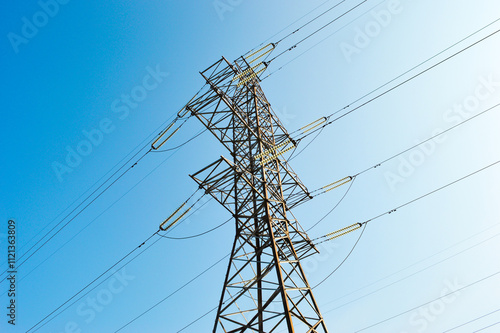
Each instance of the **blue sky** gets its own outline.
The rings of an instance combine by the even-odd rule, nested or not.
[[[16,219],[19,254],[35,243],[28,241],[62,220],[109,171],[114,172],[117,164],[179,110],[204,83],[199,73],[222,56],[233,60],[315,8],[322,6],[272,39],[277,39],[339,1],[218,1],[85,2],[43,1],[3,4],[1,25],[3,78],[1,200],[1,263],[6,259],[7,220]],[[364,331],[369,332],[442,332],[499,308],[498,274],[444,299],[419,307],[452,289],[470,284],[499,271],[498,252],[500,181],[498,165],[370,223],[353,253],[334,275],[314,291],[316,298],[331,332],[354,332],[411,309],[417,308]],[[369,1],[271,64],[269,73],[307,51],[261,83],[268,99],[290,132],[345,106],[497,19],[499,4],[492,0],[464,1]],[[24,332],[156,231],[160,223],[197,189],[189,176],[227,152],[206,132],[178,152],[150,154],[110,188],[19,269],[16,326],[10,326],[2,312],[1,332]],[[310,190],[365,169],[500,102],[499,35],[495,35],[328,126],[318,138],[290,164]],[[447,133],[429,145],[410,151],[360,176],[338,208],[310,232],[311,239],[359,221],[365,221],[499,160],[499,109],[495,109]],[[38,332],[113,332],[229,253],[235,231],[231,223],[203,237],[180,241],[162,239],[126,267],[46,325]],[[216,306],[219,299],[227,263],[225,259],[206,274],[121,331],[126,332],[175,332]],[[311,286],[319,282],[346,257],[360,233],[356,232],[320,247],[321,253],[303,263]],[[207,230],[231,217],[215,201],[211,201],[170,234],[185,237]],[[293,213],[306,230],[338,203],[347,188],[342,187],[300,206]],[[385,88],[385,90],[500,28],[499,21]],[[358,2],[349,0],[279,46],[280,52]],[[499,311],[451,332],[470,332],[500,321]],[[203,128],[192,118],[172,141],[170,146],[178,145]],[[203,332],[213,328],[213,311],[183,332]],[[79,148],[87,152],[63,173],[54,171],[54,165],[67,165],[67,154]],[[149,88],[139,102],[129,104],[123,99],[147,84]],[[91,301],[107,295],[112,297],[92,310]],[[91,147],[81,143],[98,130]],[[9,300],[5,294],[0,297],[3,311]],[[495,332],[496,326],[482,332]]]

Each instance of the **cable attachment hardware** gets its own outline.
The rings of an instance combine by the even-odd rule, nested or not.
[[[178,118],[182,118],[186,116],[189,112],[192,112],[192,110],[189,106],[190,103],[195,99],[198,94],[197,92],[186,104],[183,108],[181,108],[177,114]]]

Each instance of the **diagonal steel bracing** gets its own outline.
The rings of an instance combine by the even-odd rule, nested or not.
[[[202,94],[187,105],[186,109],[198,118],[203,124],[230,152],[232,159],[222,158],[190,176],[206,191],[234,215],[236,231],[213,332],[276,332],[280,331],[297,332],[295,326],[302,322],[307,328],[306,332],[328,332],[299,260],[318,252],[289,210],[295,206],[310,199],[310,194],[282,155],[274,158],[256,158],[282,144],[287,144],[286,140],[293,141],[271,108],[259,84],[258,78],[245,58],[241,58],[232,63],[223,58],[201,73],[207,83],[207,88]]]

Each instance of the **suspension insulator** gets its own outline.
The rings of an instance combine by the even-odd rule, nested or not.
[[[306,133],[323,124],[326,123],[327,119],[326,117],[322,117],[311,123],[299,129],[303,131],[303,133]]]
[[[241,78],[245,76],[252,71],[254,71],[263,64],[261,61],[260,63],[252,67],[247,69],[241,73],[233,77],[232,81],[234,81]]]
[[[263,68],[257,72],[252,74],[244,79],[243,79],[237,84],[237,88],[238,87],[242,85],[256,77],[264,71],[265,71],[266,68]]]
[[[322,188],[324,191],[324,193],[328,192],[345,184],[350,182],[354,178],[351,176],[349,176],[334,182],[322,187]]]
[[[170,216],[166,218],[164,222],[163,221],[162,225],[169,221],[172,217],[178,213],[186,204],[186,202],[184,202],[181,206],[176,209]]]
[[[251,64],[264,56],[269,53],[273,51],[274,47],[270,49],[260,55],[249,62],[249,64]],[[248,57],[247,60],[249,60]]]
[[[185,216],[191,209],[191,206],[171,223],[166,227],[165,226],[186,204],[187,203],[183,203],[180,207],[169,216],[165,221],[160,224],[159,228],[163,231],[165,231],[169,229]]]
[[[290,143],[290,139],[288,139],[283,142],[261,153],[254,156],[254,159],[258,159],[265,156],[269,155],[275,151],[279,149],[284,147]]]
[[[255,55],[256,55],[262,51],[266,50],[269,47],[271,47],[269,51],[265,52],[267,53],[271,51],[275,48],[275,44],[274,43],[270,43],[268,44],[256,51],[247,56],[246,59],[249,60]],[[260,58],[262,56],[259,56],[259,57],[252,60],[251,61],[255,60]]]
[[[295,148],[295,145],[293,145],[281,151],[276,153],[265,159],[260,162],[261,165],[265,164],[272,160],[273,160],[287,152],[292,149]]]
[[[180,128],[181,127],[176,128],[171,134],[169,134],[167,138],[160,143],[161,144],[156,145],[158,141],[160,141],[163,137],[167,135],[167,134],[171,129],[174,125],[176,121],[175,120],[162,132],[161,132],[157,139],[151,144],[152,149],[156,150],[158,149],[168,141]]]
[[[189,208],[175,220],[174,221],[173,223],[172,221],[172,225],[175,224],[183,218],[191,209],[191,207]]]
[[[356,230],[362,227],[362,224],[360,223],[356,223],[351,225],[333,232],[326,234],[325,237],[326,237],[330,240],[340,237]]]

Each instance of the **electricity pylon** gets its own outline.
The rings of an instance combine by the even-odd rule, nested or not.
[[[296,328],[300,322],[307,327],[303,332],[328,332],[300,262],[304,258],[318,252],[305,232],[291,213],[290,209],[312,198],[284,157],[285,152],[294,148],[295,143],[271,108],[259,84],[259,75],[268,67],[265,62],[254,63],[275,48],[272,43],[248,56],[239,58],[233,64],[223,58],[201,73],[207,84],[204,90],[181,110],[182,116],[190,112],[230,151],[231,159],[223,157],[190,176],[205,190],[234,215],[236,232],[213,332],[276,332],[280,331],[297,332]]]

